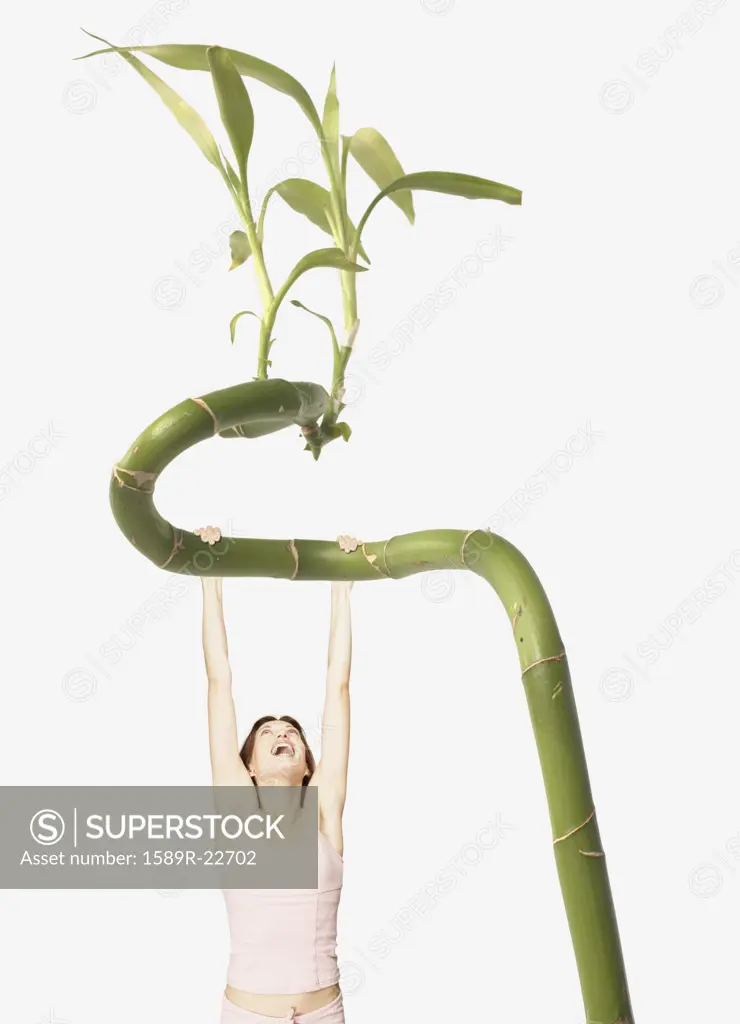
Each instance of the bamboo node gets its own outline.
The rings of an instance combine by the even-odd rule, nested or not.
[[[214,435],[218,434],[221,428],[217,417],[207,404],[200,398],[190,398],[194,402],[206,411],[207,411],[213,420],[214,424]]]
[[[291,552],[295,560],[295,564],[294,571],[291,577],[291,581],[295,579],[298,573],[299,569],[299,557],[295,542],[293,539],[289,539],[287,547]]]
[[[176,528],[174,530],[174,541],[172,551],[167,559],[159,568],[165,568],[179,551],[183,550],[184,546],[183,531]]]
[[[134,490],[139,492],[150,493],[154,489],[153,485],[157,478],[156,473],[139,470],[132,470],[114,465],[112,471],[113,476],[120,487]],[[126,474],[134,480],[133,484],[127,482],[121,478],[120,473]],[[140,486],[152,482],[152,488],[147,488]]]
[[[390,578],[392,574],[391,573],[388,566],[386,554],[387,548],[388,545],[393,538],[389,538],[385,543],[383,549],[382,556],[383,564],[385,569],[386,575]]]
[[[360,324],[359,319],[356,319],[352,326],[347,330],[344,343],[344,348],[351,350],[359,330]]]
[[[464,566],[466,565],[465,561],[464,552],[465,546],[468,540],[477,530],[474,529],[467,532],[463,538],[460,550],[460,560]]]
[[[368,555],[365,542],[361,546],[362,553],[370,565],[378,572],[382,575],[386,577],[390,575],[379,567],[375,563],[378,557],[377,554]],[[383,553],[385,556],[385,547]]]
[[[568,838],[586,826],[593,818],[595,814],[595,807],[584,822],[572,829],[564,835],[554,839],[553,841],[553,845]]]
[[[522,676],[528,671],[538,665],[552,661],[562,661],[566,656],[566,652],[563,650],[560,654],[540,659],[525,667],[522,671]]]

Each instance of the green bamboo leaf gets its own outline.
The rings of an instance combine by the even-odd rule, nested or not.
[[[412,190],[429,191],[458,196],[468,199],[490,199],[502,201],[514,205],[521,205],[522,195],[520,190],[491,180],[454,172],[430,172],[413,173],[402,177],[391,183],[377,195],[363,215],[356,231],[352,251],[357,244],[369,216],[375,207],[383,198],[399,191]]]
[[[251,247],[246,233],[240,230],[236,230],[230,235],[229,242],[232,260],[229,270],[232,270],[241,265],[248,259],[251,254]]]
[[[321,314],[310,309],[297,299],[290,300],[291,304],[318,318],[327,325],[331,332],[332,336],[336,339],[336,336],[332,322],[329,318]]]
[[[331,268],[343,271],[356,272],[364,272],[367,268],[349,260],[340,248],[326,248],[313,251],[304,256],[294,267],[281,291],[282,296],[306,271],[316,268]]]
[[[235,315],[230,322],[230,335],[232,344],[234,344],[236,327],[238,320],[245,315],[250,315],[255,316],[258,320],[262,320],[254,311],[244,310]]]
[[[502,201],[514,205],[521,205],[522,195],[521,190],[487,179],[455,172],[440,172],[431,171],[412,173],[392,183],[382,192],[386,196],[399,189],[408,189],[435,192],[458,196],[468,199],[490,199]]]
[[[349,151],[362,168],[381,190],[404,176],[404,170],[387,141],[379,132],[371,128],[362,128],[349,139]],[[413,226],[415,215],[412,195],[408,190],[402,190],[393,194],[392,200],[404,213]]]
[[[315,107],[308,93],[302,85],[289,74],[276,66],[240,51],[224,48],[240,75],[253,78],[280,92],[289,96],[297,102],[319,135],[322,131],[321,123]],[[77,59],[95,56],[101,53],[131,51],[141,52],[171,66],[185,70],[211,71],[207,55],[208,46],[192,44],[140,46],[121,48],[114,47],[105,40],[99,40],[106,43],[108,49],[95,51]],[[96,39],[101,39],[89,33],[85,33]]]
[[[236,158],[243,198],[247,191],[247,162],[252,143],[254,130],[254,117],[252,105],[241,75],[238,72],[227,51],[220,47],[208,47],[207,55],[222,121],[229,137]]]
[[[331,225],[328,216],[328,212],[330,208],[330,193],[319,184],[304,178],[289,178],[275,185],[271,191],[276,192],[292,209],[306,217],[313,223],[328,234],[332,233]]]
[[[334,439],[340,436],[346,441],[348,441],[352,433],[352,429],[348,423],[344,422],[338,422],[327,428],[327,433]]]
[[[129,48],[114,47],[105,40],[90,33],[85,33],[109,45],[110,50],[98,52],[118,52],[141,76],[155,91],[159,97],[198,146],[208,161],[216,167],[228,183],[228,176],[224,168],[216,141],[200,115],[169,86],[144,64],[128,52]]]
[[[308,308],[304,304],[297,300],[290,300],[291,304],[303,310],[322,321],[328,328],[330,332],[333,346],[335,353],[338,354],[339,348],[334,326],[329,318]]]
[[[336,169],[339,170],[339,107],[336,86],[336,72],[335,65],[333,65],[328,89],[325,101],[322,120],[322,129],[327,148]]]
[[[332,227],[330,219],[331,203],[331,196],[328,190],[316,183],[304,178],[289,178],[270,189],[270,193],[276,192],[295,211],[305,216],[313,223],[326,233],[332,235]],[[369,265],[370,261],[361,245],[358,252]],[[350,221],[350,238],[354,237],[355,229]],[[265,196],[265,206],[267,201],[269,196]]]

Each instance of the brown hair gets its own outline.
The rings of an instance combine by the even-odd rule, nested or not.
[[[316,769],[315,758],[308,744],[303,728],[297,720],[290,716],[263,716],[254,723],[240,751],[240,757],[249,773],[249,763],[252,757],[258,731],[266,722],[279,721],[287,722],[297,730],[305,747],[306,764],[309,774],[303,778],[302,785],[307,786]]]

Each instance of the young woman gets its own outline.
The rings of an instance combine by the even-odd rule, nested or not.
[[[231,952],[222,1007],[221,1024],[270,1024],[280,1020],[303,1024],[345,1024],[336,953],[337,913],[343,878],[343,847],[342,818],[346,790],[350,718],[349,683],[351,656],[350,582],[332,582],[329,652],[322,726],[322,751],[318,768],[299,722],[289,716],[263,716],[254,723],[243,745],[239,745],[222,602],[222,579],[203,578],[203,644],[208,682],[208,712],[211,767],[214,786],[248,786],[259,796],[261,786],[319,787],[318,889],[224,890],[231,940]],[[222,536],[216,527],[195,531],[210,545]],[[337,540],[343,551],[354,551],[359,542],[342,534]]]

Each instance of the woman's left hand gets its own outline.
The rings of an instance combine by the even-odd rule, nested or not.
[[[354,551],[361,543],[355,538],[349,535],[341,535],[336,539],[342,550],[348,553]]]

